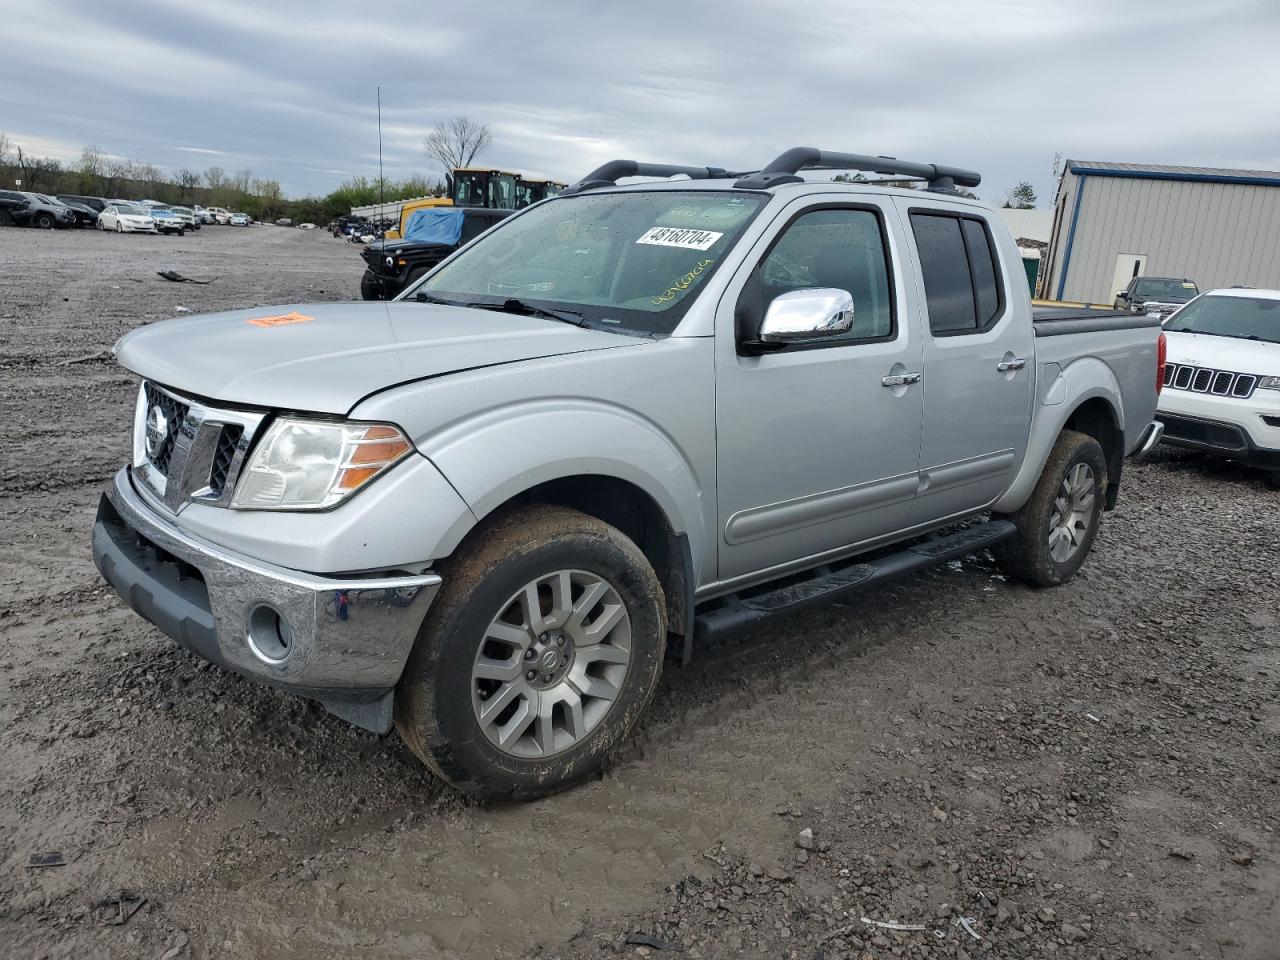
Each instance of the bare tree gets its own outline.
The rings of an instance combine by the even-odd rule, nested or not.
[[[176,181],[180,188],[180,198],[185,199],[188,197],[194,198],[194,191],[201,183],[201,175],[189,169],[184,168],[176,172]]]
[[[446,121],[437,122],[432,131],[425,139],[423,145],[426,157],[439,163],[448,174],[454,168],[468,166],[482,154],[493,143],[489,125],[473,121],[466,117],[459,116]]]
[[[10,154],[13,146],[12,142],[5,133],[0,132],[0,166],[7,166]]]
[[[219,166],[214,165],[208,168],[204,174],[204,178],[207,185],[210,190],[217,190],[226,185],[226,178],[225,171]]]
[[[103,193],[107,198],[111,198],[118,193],[124,192],[122,188],[133,178],[133,165],[131,161],[120,159],[114,159],[107,162],[103,179]]]
[[[52,189],[54,183],[62,171],[62,166],[59,160],[51,158],[37,158],[26,155],[19,144],[15,147],[16,155],[16,164],[20,171],[24,190],[32,192],[39,192],[41,186],[48,185]]]

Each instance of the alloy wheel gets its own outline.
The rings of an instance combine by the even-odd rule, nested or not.
[[[1064,563],[1071,559],[1081,547],[1087,535],[1095,507],[1095,475],[1089,463],[1077,463],[1066,474],[1055,497],[1048,530],[1050,556],[1056,563]]]
[[[614,586],[598,575],[584,570],[558,570],[530,581],[507,601],[489,623],[472,667],[471,688],[474,714],[487,739],[505,753],[520,758],[543,759],[567,750],[583,740],[607,715],[621,691],[631,658],[631,621],[625,605]]]

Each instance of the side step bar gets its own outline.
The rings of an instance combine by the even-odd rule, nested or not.
[[[1007,520],[988,520],[953,533],[918,541],[898,551],[861,562],[855,559],[842,566],[818,567],[799,583],[788,577],[788,584],[764,593],[733,594],[712,601],[708,608],[695,613],[695,637],[702,640],[737,631],[781,614],[790,613],[844,596],[888,580],[971,554],[1014,535],[1015,525]]]

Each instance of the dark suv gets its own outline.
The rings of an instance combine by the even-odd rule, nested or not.
[[[72,195],[57,195],[55,198],[70,208],[74,213],[77,226],[91,227],[96,226],[98,217],[106,205],[106,201],[100,198]]]
[[[1157,313],[1165,317],[1199,294],[1197,286],[1193,281],[1183,278],[1175,278],[1142,276],[1133,278],[1125,289],[1117,292],[1114,303],[1114,309],[1137,314]]]
[[[43,194],[14,191],[0,191],[0,202],[11,219],[17,224],[34,226],[44,229],[50,229],[60,226],[72,226],[76,220],[75,213],[63,203]]]

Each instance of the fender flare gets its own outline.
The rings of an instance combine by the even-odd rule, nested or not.
[[[417,446],[454,487],[479,521],[520,494],[546,482],[576,476],[607,476],[630,483],[650,496],[665,516],[673,534],[687,536],[693,558],[704,557],[708,542],[703,513],[704,500],[693,465],[673,438],[652,421],[618,405],[576,397],[560,397],[508,404],[462,418],[418,441]],[[438,546],[438,556],[451,552],[470,531],[469,526]]]
[[[993,513],[1011,513],[1021,507],[1031,495],[1042,473],[1054,446],[1068,421],[1084,403],[1098,397],[1106,402],[1112,413],[1119,436],[1124,437],[1125,425],[1121,388],[1113,372],[1106,363],[1095,357],[1085,357],[1073,361],[1059,371],[1055,381],[1039,391],[1041,398],[1034,410],[1031,430],[1023,463],[1011,485],[992,506]]]

